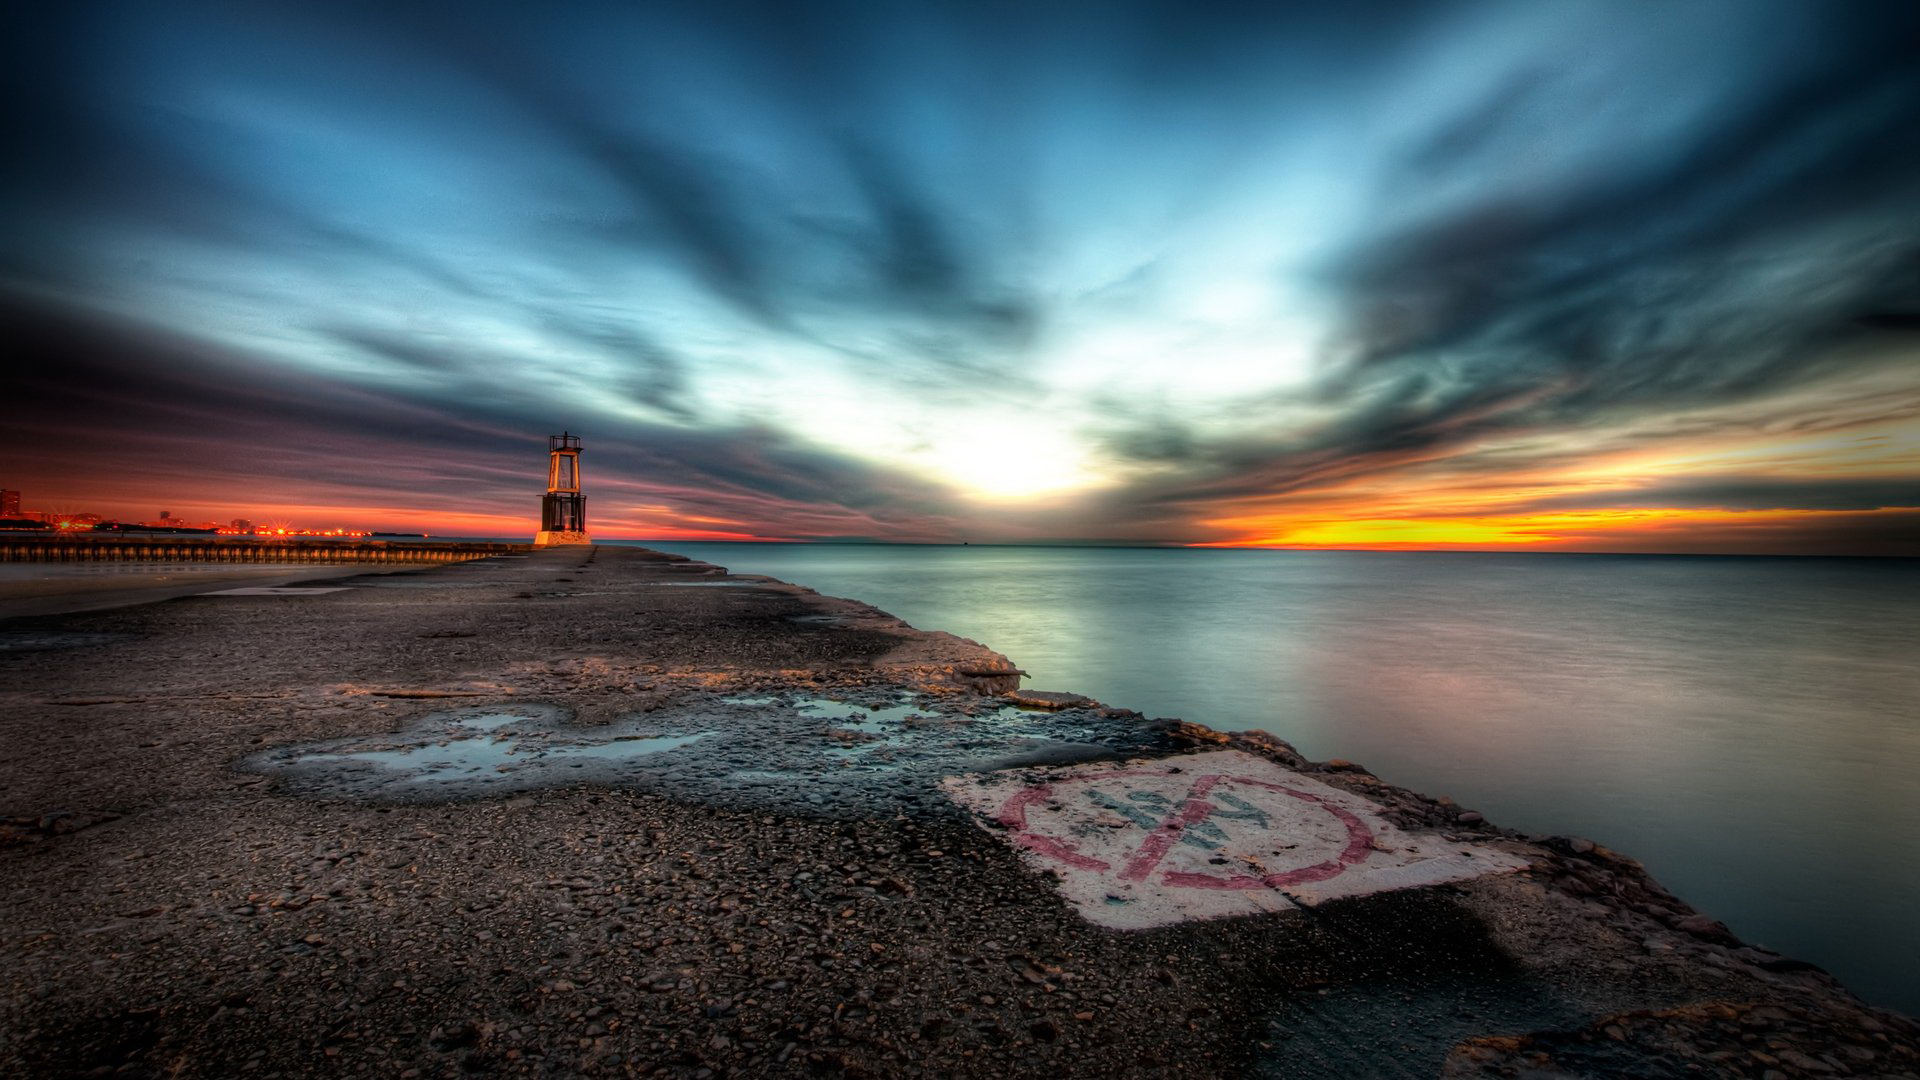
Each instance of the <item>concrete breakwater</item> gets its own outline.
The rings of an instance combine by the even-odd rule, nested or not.
[[[1920,1028],[1864,1004],[1808,965],[1745,946],[1618,854],[1578,838],[1524,836],[1336,761],[1314,763],[1268,737],[1221,733],[1064,694],[1018,693],[1014,664],[981,644],[913,627],[863,604],[635,548],[562,548],[333,581],[329,590],[202,596],[131,608],[0,621],[0,874],[0,1070],[25,1075],[569,1075],[1768,1076],[1912,1075],[1920,1065]]]
[[[75,535],[71,536],[0,536],[0,563],[164,562],[193,563],[300,564],[377,563],[447,563],[530,550],[532,545],[492,543],[398,543],[374,540],[317,540],[240,537],[196,537],[132,538],[120,536]]]

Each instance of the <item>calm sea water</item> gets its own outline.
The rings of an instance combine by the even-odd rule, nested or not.
[[[1663,883],[1749,940],[1828,967],[1867,999],[1920,1015],[1920,596],[1920,562],[1894,560],[671,543],[648,545],[868,602],[919,626],[981,640],[1032,673],[1031,688],[1075,691],[1156,716],[1176,716],[1223,729],[1266,729],[1315,758],[1349,757],[1389,780],[1432,795],[1446,794],[1511,828],[1587,836],[1640,858]]]

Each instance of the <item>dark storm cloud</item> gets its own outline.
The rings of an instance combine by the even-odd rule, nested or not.
[[[376,264],[393,268],[440,289],[474,298],[482,294],[473,281],[425,251],[343,224],[201,156],[204,146],[241,144],[246,133],[178,110],[129,106],[110,4],[89,11],[66,5],[28,5],[11,14],[2,83],[8,104],[0,130],[21,152],[0,175],[0,222],[7,223],[9,242],[0,247],[0,266],[19,281],[64,282],[87,288],[126,269],[126,254],[102,256],[97,237],[150,229],[244,252],[272,246],[344,265]],[[148,252],[134,264],[140,273],[168,272],[169,252]],[[94,233],[75,235],[75,225]]]
[[[1554,80],[1551,72],[1542,68],[1526,68],[1508,75],[1471,107],[1439,123],[1428,136],[1408,149],[1382,180],[1383,189],[1403,196],[1416,194],[1435,183],[1436,175],[1501,168],[1503,158],[1513,153],[1515,136],[1540,134],[1552,118],[1544,114],[1541,99]]]
[[[1843,46],[1812,71],[1767,88],[1754,100],[1710,120],[1665,161],[1625,160],[1547,191],[1500,191],[1496,174],[1503,161],[1489,147],[1519,148],[1540,125],[1526,116],[1551,111],[1530,101],[1546,84],[1534,74],[1497,88],[1482,105],[1407,156],[1406,173],[1430,178],[1457,170],[1491,175],[1492,195],[1445,216],[1366,243],[1345,260],[1344,285],[1354,307],[1349,341],[1361,366],[1498,334],[1511,317],[1575,296],[1599,318],[1609,306],[1639,306],[1649,298],[1632,294],[1636,274],[1689,261],[1738,258],[1744,244],[1841,211],[1911,213],[1920,148],[1907,134],[1920,108],[1920,72],[1914,43],[1920,12],[1910,8],[1868,14],[1864,8],[1838,11]],[[1501,129],[1525,123],[1529,130],[1515,136]]]
[[[867,264],[877,267],[878,295],[873,299],[900,312],[923,314],[971,328],[983,340],[1016,352],[1030,343],[1038,318],[1035,300],[994,279],[978,265],[979,257],[951,233],[956,225],[935,201],[911,184],[885,156],[867,147],[847,147],[843,153],[849,172],[870,205],[872,227],[865,241]]]
[[[689,384],[685,362],[654,338],[612,314],[550,310],[541,315],[542,326],[577,341],[615,362],[626,373],[612,379],[608,390],[679,420],[695,420],[697,415],[687,399]]]
[[[666,241],[708,287],[771,326],[785,325],[762,242],[748,223],[735,176],[724,161],[650,131],[633,120],[646,118],[650,104],[643,92],[625,100],[597,99],[574,84],[563,58],[543,54],[537,46],[545,21],[508,16],[492,20],[461,18],[458,6],[349,5],[357,13],[358,33],[399,41],[419,56],[438,63],[491,93],[533,123],[555,148],[573,154],[619,194],[631,216],[622,220],[590,223],[589,239],[610,246]],[[649,27],[632,18],[615,18],[612,31],[644,35]],[[564,16],[556,21],[565,26],[578,20]]]
[[[397,372],[414,379],[433,379],[435,393],[442,398],[470,402],[521,395],[511,386],[516,377],[526,384],[567,390],[571,377],[532,357],[485,349],[448,334],[432,335],[359,327],[322,328],[324,336],[353,353],[384,360]],[[648,407],[665,417],[686,422],[699,419],[686,399],[688,383],[684,362],[638,328],[614,314],[526,306],[521,312],[557,339],[574,344],[589,356],[605,362],[611,371],[595,371],[590,376],[599,396]]]
[[[615,226],[602,237],[603,241],[644,240],[661,233],[670,238],[710,287],[756,317],[775,327],[786,326],[787,318],[775,292],[762,245],[752,237],[727,190],[734,180],[725,170],[662,141],[580,120],[561,110],[542,114],[550,128],[619,185],[642,218]]]
[[[842,150],[846,167],[873,208],[877,277],[891,293],[905,303],[947,304],[961,289],[968,272],[962,264],[963,257],[937,213],[904,182],[891,163],[870,148],[849,145]]]
[[[1331,282],[1347,313],[1319,381],[1304,391],[1274,398],[1276,411],[1298,403],[1338,407],[1337,417],[1276,433],[1207,440],[1194,422],[1167,415],[1117,423],[1106,444],[1122,458],[1188,469],[1177,481],[1143,485],[1142,499],[1205,502],[1288,491],[1454,451],[1488,436],[1575,429],[1639,413],[1733,404],[1830,376],[1849,363],[1889,363],[1887,354],[1845,348],[1867,331],[1905,330],[1920,296],[1920,141],[1911,136],[1920,120],[1920,9],[1902,5],[1823,8],[1831,43],[1822,60],[1705,118],[1668,155],[1624,157],[1551,186],[1511,187],[1502,172],[1524,173],[1524,151],[1553,125],[1577,122],[1549,102],[1554,76],[1524,68],[1409,149],[1383,184],[1382,218],[1413,188],[1466,176],[1484,191],[1441,213],[1358,240],[1332,266]]]
[[[883,373],[908,363],[908,376],[949,388],[1031,387],[1026,356],[1040,322],[1039,302],[1011,283],[998,281],[980,265],[981,257],[952,234],[956,224],[943,208],[904,176],[898,164],[871,147],[848,143],[840,148],[845,168],[867,205],[868,214],[842,233],[859,263],[873,270],[865,277],[871,286],[857,302],[870,315],[893,320],[880,347],[864,349],[837,344],[868,372]]]
[[[96,469],[112,477],[138,477],[150,470],[175,478],[168,488],[184,497],[190,489],[239,506],[291,477],[322,486],[369,489],[376,499],[410,492],[429,497],[451,473],[466,481],[485,479],[471,452],[500,435],[485,431],[480,422],[314,377],[262,367],[196,343],[93,319],[84,322],[22,307],[10,299],[3,314],[23,372],[10,380],[17,412],[5,432],[6,457],[17,467]],[[84,457],[69,452],[84,444]]]
[[[10,414],[0,451],[14,469],[101,468],[134,479],[163,475],[175,501],[241,507],[295,481],[302,490],[365,503],[517,514],[537,495],[545,443],[527,432],[543,432],[564,407],[524,395],[517,403],[450,396],[436,383],[371,393],[319,375],[265,369],[248,357],[101,318],[56,314],[9,299],[0,309],[23,374],[10,378]],[[919,481],[799,444],[780,432],[752,429],[700,431],[633,423],[597,433],[589,452],[597,475],[647,477],[644,483],[608,481],[642,502],[670,496],[678,513],[728,518],[750,535],[793,535],[801,518],[824,535],[865,538],[946,536],[954,532],[944,493]],[[438,352],[391,340],[357,336],[344,339],[433,373],[443,367]],[[73,416],[113,419],[76,428]],[[84,442],[85,459],[71,452]]]
[[[774,334],[837,351],[870,377],[945,390],[1031,386],[1022,361],[1040,320],[1038,300],[1001,272],[1007,253],[987,253],[959,237],[960,218],[911,179],[905,163],[880,140],[853,136],[809,110],[807,98],[885,95],[883,86],[847,87],[859,76],[837,72],[838,91],[814,83],[846,52],[848,33],[826,33],[831,18],[796,19],[780,6],[734,5],[710,11],[711,20],[687,25],[657,13],[612,15],[612,31],[643,40],[655,33],[675,33],[716,62],[742,68],[778,57],[775,85],[796,94],[794,137],[818,151],[816,165],[837,167],[857,198],[849,213],[825,217],[784,190],[779,177],[708,146],[711,134],[682,127],[644,79],[621,100],[594,93],[560,62],[526,46],[538,23],[446,21],[383,5],[361,11],[365,31],[398,36],[423,54],[442,60],[530,122],[534,136],[568,153],[619,194],[630,217],[580,221],[562,246],[597,248],[615,257],[665,245],[710,288]],[[868,329],[852,335],[808,325],[812,316],[858,319]],[[838,252],[842,266],[823,265],[822,251]],[[634,353],[654,367],[658,349]],[[717,35],[724,26],[744,33]]]
[[[1710,399],[1791,379],[1810,347],[1834,341],[1860,306],[1875,303],[1884,277],[1919,251],[1920,143],[1909,136],[1920,111],[1920,67],[1914,43],[1920,8],[1837,11],[1843,43],[1824,64],[1708,121],[1668,161],[1617,161],[1613,169],[1549,191],[1503,192],[1440,218],[1366,243],[1347,258],[1343,284],[1352,310],[1348,340],[1356,371],[1396,363],[1436,363],[1455,350],[1500,353],[1464,375],[1565,385],[1553,402],[1575,412],[1695,394]],[[1780,257],[1763,245],[1791,240],[1804,228],[1832,222],[1837,215],[1883,222],[1880,236],[1856,238],[1819,297],[1746,293],[1742,310],[1714,312],[1715,291],[1750,269],[1746,262]],[[1410,154],[1409,169],[1430,175],[1457,167],[1485,171],[1496,162],[1449,131]],[[1538,81],[1502,86],[1471,121],[1491,125],[1518,122]]]
[[[349,349],[359,351],[399,365],[401,369],[417,374],[444,376],[459,372],[472,361],[462,356],[442,343],[436,344],[411,340],[397,335],[365,329],[343,328],[332,332],[331,337]]]
[[[1110,451],[1138,462],[1175,467],[1175,474],[1139,484],[1122,498],[1144,505],[1212,503],[1295,492],[1318,485],[1400,467],[1487,430],[1521,426],[1520,415],[1539,401],[1543,390],[1519,375],[1465,379],[1444,371],[1412,370],[1394,375],[1359,378],[1348,382],[1337,416],[1305,427],[1233,439],[1207,438],[1203,426],[1163,415],[1132,423],[1121,421],[1101,437]]]
[[[1860,325],[1871,329],[1901,331],[1920,331],[1920,311],[1910,312],[1886,311],[1868,313],[1859,317],[1858,321]]]

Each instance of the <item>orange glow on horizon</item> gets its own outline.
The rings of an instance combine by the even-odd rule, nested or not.
[[[1462,549],[1479,550],[1577,550],[1585,544],[1653,543],[1657,537],[1704,526],[1748,527],[1818,520],[1856,519],[1902,513],[1899,509],[1851,511],[1686,509],[1680,508],[1633,508],[1534,514],[1409,518],[1330,518],[1319,515],[1270,515],[1209,521],[1208,525],[1245,533],[1237,538],[1190,545],[1196,547],[1328,548],[1374,550]]]
[[[1707,437],[1679,435],[1651,440],[1598,431],[1563,459],[1531,465],[1527,459],[1538,447],[1521,444],[1488,448],[1495,455],[1520,451],[1512,469],[1457,468],[1458,458],[1408,462],[1403,467],[1334,480],[1278,498],[1254,498],[1220,506],[1199,524],[1218,538],[1190,546],[1387,550],[1534,550],[1538,551],[1795,550],[1801,537],[1823,532],[1833,537],[1896,537],[1917,507],[1887,506],[1871,509],[1719,505],[1662,505],[1663,488],[1700,476],[1704,482],[1742,477],[1813,484],[1910,475],[1920,463],[1920,440],[1909,423],[1875,418],[1839,429],[1787,434],[1748,429]]]

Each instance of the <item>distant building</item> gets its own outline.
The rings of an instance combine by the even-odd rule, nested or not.
[[[159,520],[164,522],[170,520],[171,516],[168,510],[163,509],[159,515]]]
[[[21,514],[21,494],[18,490],[0,489],[0,518],[19,518]]]
[[[253,524],[250,520],[243,518],[236,518],[231,521],[230,526],[232,530],[244,533],[253,531]]]

